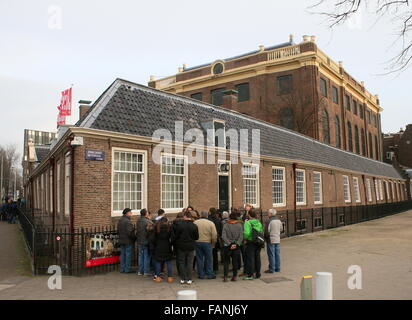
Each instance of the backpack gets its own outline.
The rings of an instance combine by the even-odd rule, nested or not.
[[[252,226],[252,241],[253,243],[261,248],[263,248],[265,243],[264,235],[263,232],[258,231]]]

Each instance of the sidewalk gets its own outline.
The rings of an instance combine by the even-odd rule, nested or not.
[[[191,286],[177,284],[177,276],[174,284],[155,283],[148,278],[139,277],[135,274],[121,274],[117,272],[89,277],[63,277],[63,290],[49,290],[47,286],[48,277],[44,276],[28,278],[12,287],[0,290],[0,300],[5,299],[175,299],[177,291],[188,288],[198,290],[198,299],[300,299],[300,280],[303,275],[314,275],[320,271],[333,272],[334,299],[412,299],[412,211],[345,227],[284,239],[281,245],[282,273],[274,275],[264,274],[259,280],[222,283],[222,265],[216,280],[199,280],[194,276],[195,283]],[[348,277],[347,270],[350,265],[359,265],[362,269],[362,290],[350,290],[347,285]],[[7,273],[12,273],[11,262],[2,262],[0,272],[4,280],[4,267]],[[266,253],[262,251],[262,269],[266,270],[267,264]],[[6,246],[2,245],[2,258],[6,254],[5,247],[13,251],[11,243]],[[3,223],[1,227],[0,242],[4,242]],[[16,257],[13,261],[20,260]]]

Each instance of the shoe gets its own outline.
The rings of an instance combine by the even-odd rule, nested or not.
[[[149,273],[145,273],[144,276],[150,277],[154,276],[153,275]]]
[[[180,280],[180,284],[185,284],[185,280]]]
[[[173,277],[168,277],[167,280],[168,283],[172,283],[174,281]]]
[[[206,278],[204,277],[198,276],[198,279],[204,280]]]
[[[229,281],[227,277],[224,277],[223,282],[228,282]]]
[[[275,270],[276,273],[280,273],[282,271],[278,270]]]
[[[252,276],[247,276],[242,279],[244,280],[254,280],[254,277]]]
[[[216,278],[215,274],[214,276],[208,277],[208,279],[216,279]]]
[[[153,280],[155,280],[153,281],[159,283],[163,280],[159,277],[157,276],[156,277],[155,276]]]
[[[231,281],[237,281],[237,277],[233,277],[232,276]]]
[[[269,270],[265,270],[264,273],[275,273],[273,271]]]
[[[258,274],[254,277],[257,279],[259,279],[261,276],[261,274]]]
[[[139,276],[143,276],[144,274],[140,272],[138,272],[137,275]]]
[[[188,280],[185,282],[189,285],[190,285],[194,282],[192,280]]]

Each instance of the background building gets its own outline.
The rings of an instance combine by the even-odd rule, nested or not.
[[[149,86],[227,108],[273,124],[278,124],[314,138],[327,144],[374,159],[382,161],[381,114],[382,109],[377,95],[373,95],[366,90],[364,83],[356,80],[344,69],[342,62],[336,63],[317,47],[314,36],[304,36],[302,43],[294,44],[292,35],[289,42],[271,47],[259,46],[258,50],[234,57],[216,61],[195,67],[187,68],[184,64],[176,75],[156,80],[152,77]]]

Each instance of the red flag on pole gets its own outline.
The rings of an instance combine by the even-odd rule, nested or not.
[[[65,123],[66,117],[62,115],[59,113],[57,117],[57,126],[62,125],[66,124]]]
[[[58,107],[60,115],[63,116],[71,116],[72,96],[72,88],[62,91],[62,94],[60,106]]]

